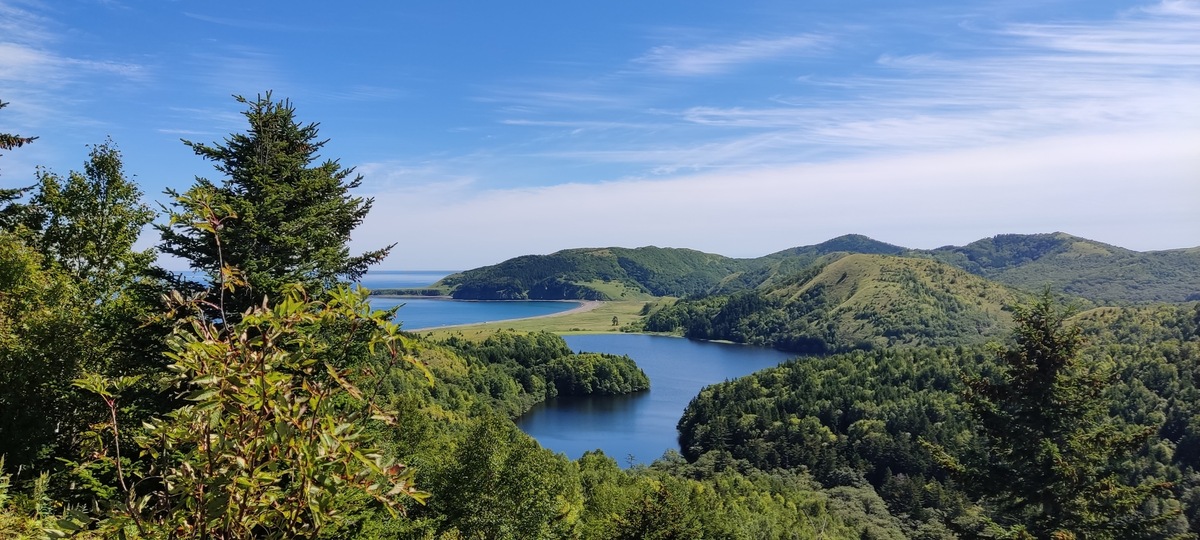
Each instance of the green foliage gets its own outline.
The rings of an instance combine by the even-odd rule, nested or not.
[[[0,231],[0,317],[0,455],[6,455],[9,466],[30,466],[56,453],[59,445],[68,443],[78,427],[86,422],[79,413],[78,400],[68,384],[81,370],[79,331],[84,327],[83,306],[78,304],[78,290],[67,276],[54,268],[43,269],[43,256],[10,233]]]
[[[236,325],[222,326],[194,317],[183,319],[169,342],[172,371],[187,404],[151,421],[133,440],[145,460],[143,471],[123,471],[115,402],[130,380],[105,381],[97,377],[82,378],[75,383],[101,397],[112,413],[110,445],[97,432],[96,454],[116,465],[123,500],[93,526],[116,535],[120,531],[154,537],[169,531],[188,537],[247,538],[312,538],[339,518],[338,493],[348,488],[360,490],[393,511],[403,511],[405,499],[425,500],[426,494],[414,488],[412,471],[391,461],[372,446],[368,423],[395,421],[351,383],[352,374],[319,361],[330,348],[344,345],[324,339],[317,330],[324,325],[346,323],[368,329],[370,347],[383,349],[390,359],[415,363],[404,351],[405,341],[385,312],[370,312],[365,291],[337,288],[322,302],[309,301],[298,287],[270,307],[263,306],[246,313]],[[177,294],[173,300],[182,310],[190,304]]]
[[[1027,485],[1001,473],[989,478],[952,473],[952,468],[984,467],[989,456],[1006,455],[990,448],[987,435],[963,401],[967,381],[1001,381],[1004,367],[993,347],[979,346],[952,348],[910,348],[869,351],[801,359],[745,377],[706,388],[688,406],[679,424],[681,445],[688,459],[697,463],[720,451],[760,469],[806,469],[828,486],[871,484],[911,535],[937,535],[940,527],[965,536],[1000,534],[994,519],[1011,526],[1016,518],[1003,513],[996,494],[984,498],[986,487]],[[1078,350],[1077,373],[1061,382],[1084,383],[1085,393],[1066,398],[1040,414],[1056,414],[1068,443],[1059,458],[1104,457],[1099,462],[1071,464],[1079,483],[1092,485],[1092,490],[1062,486],[1062,494],[1094,497],[1083,509],[1095,516],[1114,516],[1118,522],[1108,527],[1118,537],[1165,537],[1197,530],[1197,457],[1200,453],[1200,393],[1193,375],[1200,367],[1200,336],[1197,332],[1197,305],[1094,310],[1072,318],[1091,342]],[[1041,445],[1031,443],[1028,453],[1010,453],[1014,466],[1034,467]],[[1026,433],[1025,428],[1014,427],[1006,433]],[[1069,422],[1071,410],[1083,415]]]
[[[1015,309],[1015,346],[1002,353],[998,374],[970,379],[966,399],[970,412],[979,423],[985,447],[982,467],[971,477],[973,489],[988,495],[1003,523],[1017,524],[1036,538],[1048,538],[1067,532],[1089,538],[1127,538],[1154,530],[1170,517],[1168,513],[1147,520],[1138,511],[1156,490],[1165,490],[1168,485],[1150,481],[1132,487],[1121,480],[1115,466],[1139,449],[1156,428],[1141,426],[1123,426],[1109,419],[1103,393],[1109,376],[1102,367],[1081,364],[1082,334],[1077,326],[1063,324],[1069,313],[1055,305],[1048,292],[1032,304]]]
[[[623,285],[624,291],[643,294],[679,296],[707,292],[732,272],[741,269],[744,263],[738,260],[684,249],[645,247],[634,249],[620,248],[564,250],[550,255],[533,255],[514,258],[496,265],[476,269],[446,277],[436,285],[451,288],[453,297],[464,299],[568,299],[612,300],[613,283]]]
[[[650,383],[643,371],[628,357],[593,353],[573,354],[561,337],[545,332],[524,335],[505,332],[500,332],[479,343],[453,338],[444,342],[479,368],[473,372],[479,375],[473,385],[479,392],[494,397],[493,406],[508,411],[513,416],[523,413],[531,406],[548,398],[559,396],[608,395],[631,393],[647,389]]]
[[[23,205],[12,204],[25,195],[32,188],[0,188],[0,229],[11,230],[20,222],[24,214]],[[24,137],[16,134],[0,133],[0,150],[11,150],[32,142],[38,137]],[[10,104],[0,101],[0,110]]]
[[[1103,303],[1146,302],[1180,302],[1194,300],[1200,292],[1200,249],[1187,249],[1147,252],[1138,252],[1061,233],[1020,235],[1012,234],[983,239],[961,247],[946,247],[922,253],[995,281],[1028,290],[1038,290],[1048,285],[1055,291]]]
[[[949,246],[932,250],[912,250],[857,235],[844,235],[816,245],[797,247],[753,259],[734,259],[682,249],[646,248],[567,249],[550,255],[524,256],[447,277],[438,285],[451,290],[457,299],[615,299],[608,284],[619,284],[632,291],[661,296],[727,295],[743,291],[773,289],[815,266],[849,254],[861,254],[934,259],[997,282],[1033,293],[1048,285],[1057,292],[1100,302],[1182,302],[1200,298],[1200,248],[1140,253],[1060,233],[1033,235],[1000,235],[959,247]]]
[[[573,536],[582,503],[578,478],[572,464],[543,449],[506,419],[492,415],[485,415],[473,422],[452,456],[443,463],[429,509],[444,517],[443,531],[453,530],[469,539],[533,539],[568,538]]]
[[[145,275],[154,257],[152,250],[137,252],[132,249],[143,228],[153,220],[154,212],[140,201],[142,194],[135,184],[126,178],[119,151],[110,141],[92,147],[83,173],[72,171],[66,180],[49,171],[41,170],[31,204],[41,219],[38,243],[40,249],[50,260],[70,273],[85,290],[85,295],[93,301],[110,297],[139,276]]]
[[[24,137],[19,135],[6,133],[0,133],[0,149],[9,150],[20,147],[37,139],[37,137]],[[10,104],[9,103],[0,101],[0,110]]]
[[[269,93],[252,100],[237,96],[237,101],[247,106],[248,132],[231,134],[224,142],[211,145],[184,141],[196,154],[215,163],[216,170],[225,177],[218,184],[200,177],[184,197],[171,189],[167,193],[177,200],[170,206],[171,224],[158,226],[162,236],[161,251],[189,261],[193,268],[207,274],[211,283],[222,281],[221,272],[226,265],[240,269],[246,285],[227,297],[227,313],[236,315],[260,303],[264,296],[279,296],[288,284],[299,283],[312,292],[331,287],[339,280],[354,280],[387,255],[390,247],[351,257],[347,246],[352,230],[360,224],[372,206],[372,200],[350,195],[363,179],[334,160],[319,161],[318,153],[327,141],[319,139],[317,124],[298,124],[290,101],[274,101]],[[212,207],[224,209],[219,225],[223,247],[205,226],[202,211],[184,201],[210,200]]]
[[[660,332],[682,331],[688,338],[733,341],[807,354],[822,354],[849,350],[904,346],[972,345],[1003,334],[1012,322],[1003,306],[1019,297],[1016,292],[934,261],[888,256],[862,254],[830,256],[800,272],[761,289],[720,296],[682,300],[647,317],[642,325],[646,330]]]
[[[0,426],[0,454],[8,454],[10,465],[54,467],[52,456],[70,455],[80,433],[93,419],[70,382],[87,370],[107,374],[147,374],[162,368],[162,363],[151,360],[161,355],[161,328],[145,321],[161,290],[148,275],[152,251],[134,252],[133,245],[141,229],[154,215],[140,200],[140,190],[124,176],[120,155],[110,141],[92,148],[83,173],[71,172],[67,181],[42,169],[27,204],[11,203],[8,209],[21,216],[0,240],[0,313],[0,335]],[[162,405],[160,400],[148,399],[150,382],[140,386],[128,412],[132,417]]]
[[[618,356],[606,354],[586,353],[555,359],[544,365],[541,374],[548,384],[553,384],[558,396],[609,395],[617,395],[641,391],[649,388],[649,380],[643,371],[628,356]]]

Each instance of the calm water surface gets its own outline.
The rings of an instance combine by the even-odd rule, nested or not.
[[[406,297],[402,298],[371,297],[371,306],[376,309],[388,309],[402,305],[397,314],[396,319],[404,330],[416,330],[441,326],[490,322],[547,315],[565,311],[579,306],[580,302],[522,301],[463,301],[438,298]],[[391,288],[417,288],[426,287],[454,272],[446,271],[369,271],[358,283],[372,290]]]
[[[633,395],[552,400],[537,407],[518,420],[518,425],[545,447],[575,459],[588,450],[601,449],[624,465],[631,455],[635,463],[649,463],[669,449],[678,449],[676,425],[686,406],[703,386],[746,375],[764,368],[774,366],[789,358],[787,354],[774,350],[716,343],[696,342],[678,338],[629,334],[601,334],[564,337],[573,350],[628,355],[650,376],[651,390]],[[371,303],[378,310],[403,304],[396,317],[405,330],[513,319],[551,314],[575,308],[579,302],[513,301],[495,302],[460,301],[428,298],[395,298],[373,297]],[[425,287],[453,272],[434,271],[371,271],[361,280],[361,284],[372,289]]]
[[[746,375],[786,361],[791,355],[775,350],[735,345],[691,341],[680,338],[631,334],[565,336],[572,350],[630,355],[651,379],[651,390],[634,395],[551,400],[536,407],[517,421],[518,425],[545,447],[575,459],[588,450],[600,449],[624,465],[631,454],[635,463],[649,463],[669,449],[678,449],[676,425],[686,405],[705,386]]]
[[[398,305],[402,305],[397,314],[396,319],[404,330],[416,330],[441,326],[490,322],[547,315],[565,311],[579,306],[581,302],[561,301],[469,301],[434,298],[405,297],[401,298],[390,297],[371,297],[371,306],[376,309],[389,309]]]
[[[406,271],[370,270],[360,279],[359,284],[373,290],[391,288],[417,288],[426,287],[453,273],[452,271],[426,270]]]

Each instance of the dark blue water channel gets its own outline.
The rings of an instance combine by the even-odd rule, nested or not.
[[[692,341],[681,338],[632,334],[566,335],[565,340],[573,350],[630,355],[651,379],[650,391],[625,396],[604,396],[551,400],[536,407],[517,421],[518,425],[545,447],[575,459],[588,450],[601,449],[624,466],[632,455],[632,463],[649,463],[670,449],[679,450],[676,425],[686,405],[705,386],[746,375],[758,370],[774,366],[790,358],[789,354],[769,349],[718,343]]]

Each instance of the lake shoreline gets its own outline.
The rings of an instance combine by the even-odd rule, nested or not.
[[[576,307],[564,311],[527,317],[522,317],[492,321],[477,322],[409,329],[405,331],[417,332],[448,329],[489,324],[500,324],[511,321],[523,321],[556,317],[589,312],[601,307],[606,302],[594,300],[544,300],[548,302],[569,302],[581,304]],[[379,298],[413,298],[454,300],[448,297],[402,296],[381,296]],[[470,302],[505,302],[505,300],[455,300]]]

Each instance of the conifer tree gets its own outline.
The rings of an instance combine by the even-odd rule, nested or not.
[[[30,187],[24,188],[0,188],[0,230],[12,230],[21,220],[24,215],[25,206],[14,202],[26,194]],[[13,150],[33,141],[38,137],[27,137],[15,134],[5,133],[0,133],[0,150]],[[10,104],[0,101],[0,110]]]
[[[4,133],[0,133],[0,149],[7,150],[18,148],[35,140],[38,137],[26,137],[14,134]],[[10,104],[9,103],[0,101],[0,110]]]
[[[289,100],[274,101],[270,92],[251,100],[237,95],[234,99],[248,107],[243,114],[250,125],[246,132],[232,134],[219,143],[207,144],[183,141],[199,156],[211,161],[224,178],[216,183],[200,176],[185,196],[197,199],[203,191],[211,194],[212,203],[229,216],[220,223],[223,246],[217,244],[215,235],[194,226],[202,220],[178,202],[171,205],[171,224],[158,227],[162,235],[161,251],[188,260],[194,269],[208,274],[211,283],[227,283],[220,275],[222,266],[237,267],[245,286],[225,299],[226,312],[233,316],[261,303],[264,296],[278,296],[286,284],[298,283],[311,292],[329,288],[338,281],[355,281],[373,264],[385,258],[392,246],[352,256],[347,246],[352,230],[362,222],[372,206],[372,199],[352,196],[350,192],[359,186],[363,178],[333,159],[320,159],[319,152],[328,141],[318,138],[318,123],[299,124]],[[167,193],[177,199],[181,194],[169,189]]]
[[[1099,367],[1082,365],[1079,353],[1083,341],[1079,328],[1064,323],[1071,312],[1057,305],[1047,291],[1031,305],[1014,308],[1016,344],[1000,354],[1000,373],[990,378],[980,377],[968,381],[967,404],[985,438],[986,452],[969,482],[996,508],[997,521],[1019,537],[1050,538],[1111,538],[1160,537],[1153,532],[1174,516],[1148,516],[1140,514],[1140,506],[1164,486],[1156,484],[1126,485],[1119,475],[1120,467],[1155,429],[1143,426],[1123,426],[1109,419],[1103,393],[1109,379]]]

